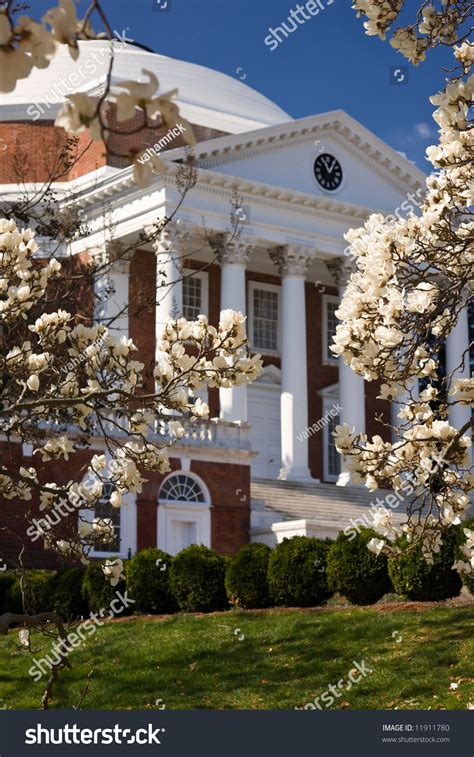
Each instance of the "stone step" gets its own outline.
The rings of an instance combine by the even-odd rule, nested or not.
[[[370,514],[370,505],[375,503],[378,498],[383,499],[392,492],[385,490],[373,492],[357,487],[338,487],[332,484],[320,483],[309,484],[285,481],[272,481],[259,479],[251,481],[252,524],[258,528],[279,520],[292,520],[305,519],[336,526],[347,525],[354,519],[364,514]],[[400,517],[405,509],[400,501],[401,507],[394,510],[395,515]]]

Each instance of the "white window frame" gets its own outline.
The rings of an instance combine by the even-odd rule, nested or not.
[[[196,543],[211,547],[211,510],[212,506],[209,491],[206,485],[200,477],[190,471],[184,470],[177,470],[169,474],[163,481],[160,487],[169,479],[177,475],[184,475],[196,481],[204,492],[205,502],[193,502],[176,500],[172,501],[163,500],[158,493],[157,543],[158,548],[172,555],[177,554],[172,545],[172,527],[174,521],[193,523],[196,528]]]
[[[331,353],[327,350],[328,336],[328,304],[333,303],[339,305],[340,301],[339,297],[332,295],[322,295],[322,338],[321,342],[322,356],[322,361],[324,365],[338,366],[338,359]]]
[[[249,346],[256,352],[268,355],[280,355],[281,349],[281,286],[252,280],[248,285],[248,319],[249,327],[248,334]],[[253,339],[254,329],[254,293],[255,289],[276,292],[278,296],[278,310],[277,333],[277,350],[270,350],[255,346]]]
[[[204,315],[208,318],[209,314],[209,275],[207,272],[189,268],[185,268],[183,271],[183,275],[187,277],[191,276],[201,281],[201,296],[202,298],[200,314]]]
[[[323,426],[323,480],[326,482],[337,482],[339,474],[329,474],[329,444],[330,440],[329,433],[329,423]],[[323,417],[331,410],[338,401],[332,398],[328,398],[323,400],[323,405],[322,407]]]
[[[133,556],[137,550],[137,517],[136,494],[128,492],[122,497],[122,505],[118,510],[120,518],[120,536],[119,549],[113,552],[92,549],[90,553],[90,557],[99,558],[111,559],[115,556],[119,556],[127,559],[129,550]],[[81,509],[78,514],[82,519],[91,522],[96,517],[94,509]]]

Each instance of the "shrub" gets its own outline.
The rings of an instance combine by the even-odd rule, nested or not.
[[[82,586],[85,573],[83,569],[76,567],[75,568],[63,569],[50,577],[47,588],[50,599],[50,603],[51,609],[65,620],[68,621],[88,615],[88,606],[83,596],[82,590]]]
[[[16,579],[16,575],[11,572],[7,573],[0,573],[0,616],[4,611],[6,594],[10,588],[14,583]]]
[[[420,601],[437,601],[452,597],[458,596],[462,585],[462,581],[457,571],[452,569],[455,558],[456,543],[459,537],[459,529],[451,529],[443,535],[443,545],[438,553],[433,554],[433,563],[430,564],[423,559],[419,545],[397,557],[389,558],[389,572],[396,592],[405,599]],[[405,538],[401,543],[406,544]]]
[[[82,594],[90,612],[98,613],[102,609],[108,609],[117,592],[124,593],[126,585],[124,580],[120,580],[116,587],[112,587],[110,582],[104,575],[101,564],[97,563],[93,563],[88,566],[85,572],[82,585]],[[126,614],[125,610],[122,614]]]
[[[467,561],[467,557],[461,552],[460,547],[465,543],[466,539],[463,528],[474,530],[474,518],[468,518],[461,523],[459,527],[459,532],[457,542],[457,547],[455,553],[456,559],[465,562]],[[474,575],[461,574],[461,579],[465,586],[467,587],[471,594],[474,594]]]
[[[260,543],[253,543],[243,546],[232,560],[227,568],[225,582],[228,597],[231,603],[247,609],[262,608],[268,607],[271,603],[267,578],[268,565],[271,549],[267,545]]]
[[[289,539],[285,539],[275,547],[270,556],[268,568],[268,581],[270,596],[276,605],[309,607],[321,604],[329,598],[332,592],[328,589],[326,570],[328,552],[330,545],[330,541],[302,536],[295,536]]]
[[[388,572],[386,555],[377,556],[368,550],[367,543],[374,537],[380,537],[373,530],[363,528],[355,537],[352,533],[349,537],[341,531],[329,551],[327,572],[329,586],[335,592],[339,592],[353,604],[373,604],[385,594],[393,589]]]
[[[4,604],[4,611],[21,614],[25,611],[29,614],[35,614],[47,611],[51,611],[51,603],[49,594],[47,588],[52,574],[48,571],[36,570],[26,571],[24,579],[25,608],[23,608],[21,584],[20,577],[16,578],[9,588],[6,593]]]
[[[195,612],[208,612],[226,609],[228,604],[224,581],[227,562],[225,558],[213,550],[201,545],[191,545],[183,550],[174,558],[170,570],[170,587],[180,609],[184,611]]]
[[[160,614],[174,612],[178,608],[170,589],[169,580],[170,570],[173,558],[165,552],[152,548],[147,548],[136,554],[128,563],[127,576],[127,588],[131,598],[135,600],[134,608],[143,612]],[[161,564],[157,565],[157,560],[161,560]]]

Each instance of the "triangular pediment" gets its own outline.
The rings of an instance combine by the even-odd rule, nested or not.
[[[230,135],[198,144],[195,149],[197,163],[200,168],[238,179],[257,182],[291,191],[304,193],[315,198],[365,207],[390,213],[409,197],[409,193],[419,202],[425,176],[416,166],[343,111],[339,110],[237,135]],[[178,150],[166,154],[167,160],[178,158]],[[406,204],[402,211],[410,211]]]

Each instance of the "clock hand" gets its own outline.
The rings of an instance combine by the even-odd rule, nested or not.
[[[335,166],[336,160],[335,158],[331,166],[332,167],[326,166],[329,173],[333,173],[332,172]]]

